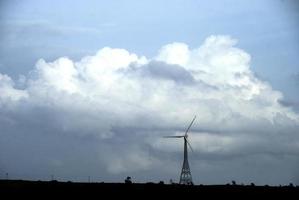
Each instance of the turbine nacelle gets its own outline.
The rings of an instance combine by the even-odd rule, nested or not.
[[[190,142],[188,140],[188,134],[189,130],[193,123],[196,117],[195,115],[192,121],[188,127],[184,135],[174,136],[163,136],[163,138],[184,138],[184,139],[191,150],[193,152],[194,152],[192,147],[191,146]]]
[[[162,138],[184,138],[184,139],[191,150],[193,152],[194,152],[193,148],[192,148],[190,143],[187,138],[188,138],[188,134],[187,136],[185,135],[181,136],[165,136]]]

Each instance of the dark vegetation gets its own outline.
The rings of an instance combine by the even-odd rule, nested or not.
[[[46,197],[58,197],[65,196],[69,197],[73,196],[76,197],[80,196],[85,197],[95,197],[107,196],[111,197],[115,196],[132,197],[151,197],[153,198],[161,196],[173,197],[186,196],[200,197],[205,196],[214,197],[212,196],[231,197],[235,196],[246,197],[260,197],[262,196],[269,197],[269,195],[277,197],[279,196],[284,197],[288,196],[292,197],[299,195],[299,186],[290,185],[286,186],[255,186],[253,183],[249,185],[239,185],[235,183],[223,185],[194,185],[190,186],[174,184],[165,184],[161,181],[157,183],[132,183],[131,179],[129,176],[125,181],[125,183],[95,183],[65,182],[59,182],[55,180],[51,181],[34,181],[12,180],[0,180],[0,195],[9,197],[18,196],[24,197],[29,196],[36,196],[41,198]]]

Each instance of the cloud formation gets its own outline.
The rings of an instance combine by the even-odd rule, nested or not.
[[[246,181],[250,177],[262,182],[296,181],[289,177],[297,177],[293,168],[298,165],[299,143],[299,115],[283,104],[283,94],[273,89],[268,83],[258,79],[250,69],[250,55],[243,50],[236,47],[237,41],[229,36],[209,36],[199,48],[190,49],[185,43],[174,43],[163,46],[155,58],[148,58],[131,53],[124,49],[102,48],[94,55],[85,57],[77,62],[63,56],[52,62],[40,59],[28,74],[15,81],[5,74],[0,74],[0,103],[1,147],[0,162],[4,164],[3,170],[8,170],[14,163],[23,164],[23,161],[15,161],[19,156],[27,157],[32,164],[27,164],[33,169],[43,163],[48,170],[55,168],[62,174],[67,172],[58,167],[71,168],[76,173],[82,173],[82,169],[70,167],[75,162],[89,162],[103,170],[101,176],[109,179],[109,174],[135,173],[143,180],[139,172],[158,177],[167,178],[175,175],[179,172],[182,141],[161,139],[162,135],[181,134],[193,116],[198,116],[190,135],[191,142],[195,150],[191,163],[196,181],[215,182],[227,181],[227,177],[223,175],[217,178],[203,174],[216,172],[228,174]],[[277,178],[269,178],[284,162],[288,168]],[[70,149],[65,149],[67,144],[76,144],[82,146],[72,149],[78,156],[70,156],[73,160],[69,160]],[[29,155],[33,148],[41,152],[33,163]],[[262,172],[269,170],[266,175],[260,177],[249,170],[255,167]],[[9,152],[12,147],[7,145],[12,145],[25,152]],[[235,172],[235,167],[244,168],[244,172]],[[268,168],[269,162],[276,165],[272,170]],[[40,158],[47,156],[54,159],[47,161]],[[36,145],[41,141],[48,144],[44,146]],[[246,164],[246,158],[248,162],[261,162],[257,164]],[[96,169],[86,168],[96,174]],[[10,158],[4,154],[12,154],[14,158]],[[223,167],[222,171],[218,169],[219,163]],[[51,138],[47,143],[43,138]],[[53,147],[61,147],[61,152]]]

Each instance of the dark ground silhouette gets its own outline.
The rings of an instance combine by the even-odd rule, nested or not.
[[[236,196],[241,197],[263,197],[261,196],[269,197],[269,195],[277,197],[279,196],[284,197],[289,196],[294,198],[294,195],[299,195],[299,186],[295,186],[291,185],[287,186],[255,186],[254,184],[248,185],[234,185],[230,184],[224,185],[191,185],[165,184],[163,182],[157,183],[129,183],[127,180],[126,183],[91,183],[69,182],[47,181],[34,181],[12,180],[0,180],[0,195],[9,197],[18,196],[24,197],[29,196],[34,196],[42,198],[45,197],[57,197],[65,196],[69,197],[73,196],[76,197],[80,196],[85,197],[101,197],[105,196],[114,197],[133,197],[133,196],[141,198],[146,197],[146,198],[150,197],[155,198],[161,196],[173,197],[186,196],[200,197],[204,196],[213,197],[217,196],[226,197],[232,197]]]

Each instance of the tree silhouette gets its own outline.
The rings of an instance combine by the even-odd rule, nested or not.
[[[125,179],[125,183],[128,184],[132,184],[132,181],[130,176],[129,176]]]

